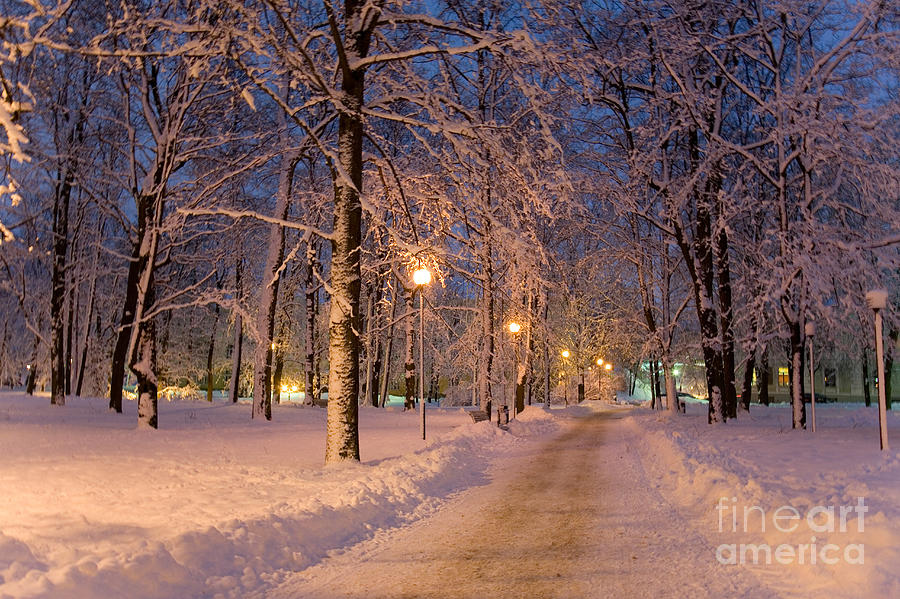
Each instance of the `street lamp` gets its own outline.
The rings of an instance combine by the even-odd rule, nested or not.
[[[597,376],[598,380],[598,401],[602,400],[602,374],[601,367],[603,366],[604,362],[602,358],[598,358],[596,361],[596,365],[598,366],[598,372]]]
[[[413,272],[413,281],[418,289],[420,300],[420,324],[419,347],[419,368],[420,372],[419,381],[419,396],[421,416],[421,431],[422,439],[425,440],[426,436],[426,422],[424,390],[424,374],[425,374],[424,361],[424,289],[426,285],[430,284],[432,277],[430,271],[426,268],[422,267]]]
[[[881,450],[885,451],[889,449],[886,416],[886,400],[884,384],[885,379],[883,353],[882,320],[881,311],[886,308],[888,295],[887,291],[879,289],[869,291],[866,295],[867,304],[874,312],[875,319],[876,349],[876,355],[878,378],[879,416],[880,444]]]
[[[565,406],[568,406],[568,377],[566,371],[567,370],[564,366],[564,396]],[[561,352],[562,357],[566,360],[566,364],[567,366],[567,361],[571,354],[569,350],[566,349]]]
[[[805,334],[809,341],[809,367],[810,385],[811,407],[811,418],[812,432],[816,432],[815,398],[814,379],[814,363],[813,340],[816,330],[815,321],[809,320],[805,325]]]

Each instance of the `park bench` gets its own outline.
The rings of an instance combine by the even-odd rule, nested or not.
[[[474,422],[476,423],[484,421],[489,420],[489,416],[486,411],[481,410],[476,411],[471,411],[467,412]]]

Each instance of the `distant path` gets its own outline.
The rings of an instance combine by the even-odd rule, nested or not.
[[[517,458],[487,486],[466,491],[433,516],[418,523],[364,543],[292,577],[264,594],[268,599],[399,598],[690,597],[770,597],[774,594],[740,571],[716,564],[712,547],[685,523],[647,478],[626,431],[614,413],[603,413],[580,419],[547,444]]]

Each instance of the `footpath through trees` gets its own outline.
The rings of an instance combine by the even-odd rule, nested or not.
[[[683,520],[646,475],[627,431],[615,413],[600,413],[579,420],[546,445],[531,448],[503,467],[488,485],[467,490],[434,515],[411,526],[381,535],[286,580],[279,588],[265,591],[270,599],[294,597],[319,598],[431,597],[452,598],[493,597],[717,597],[774,596],[744,572],[718,564],[713,548]]]

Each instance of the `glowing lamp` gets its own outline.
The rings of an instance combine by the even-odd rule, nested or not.
[[[414,283],[418,286],[422,286],[430,284],[432,278],[431,274],[429,270],[425,268],[421,268],[414,271],[413,275],[413,279]]]
[[[515,334],[519,333],[521,329],[521,325],[519,323],[515,322],[511,322],[508,326],[510,332],[514,334]]]

